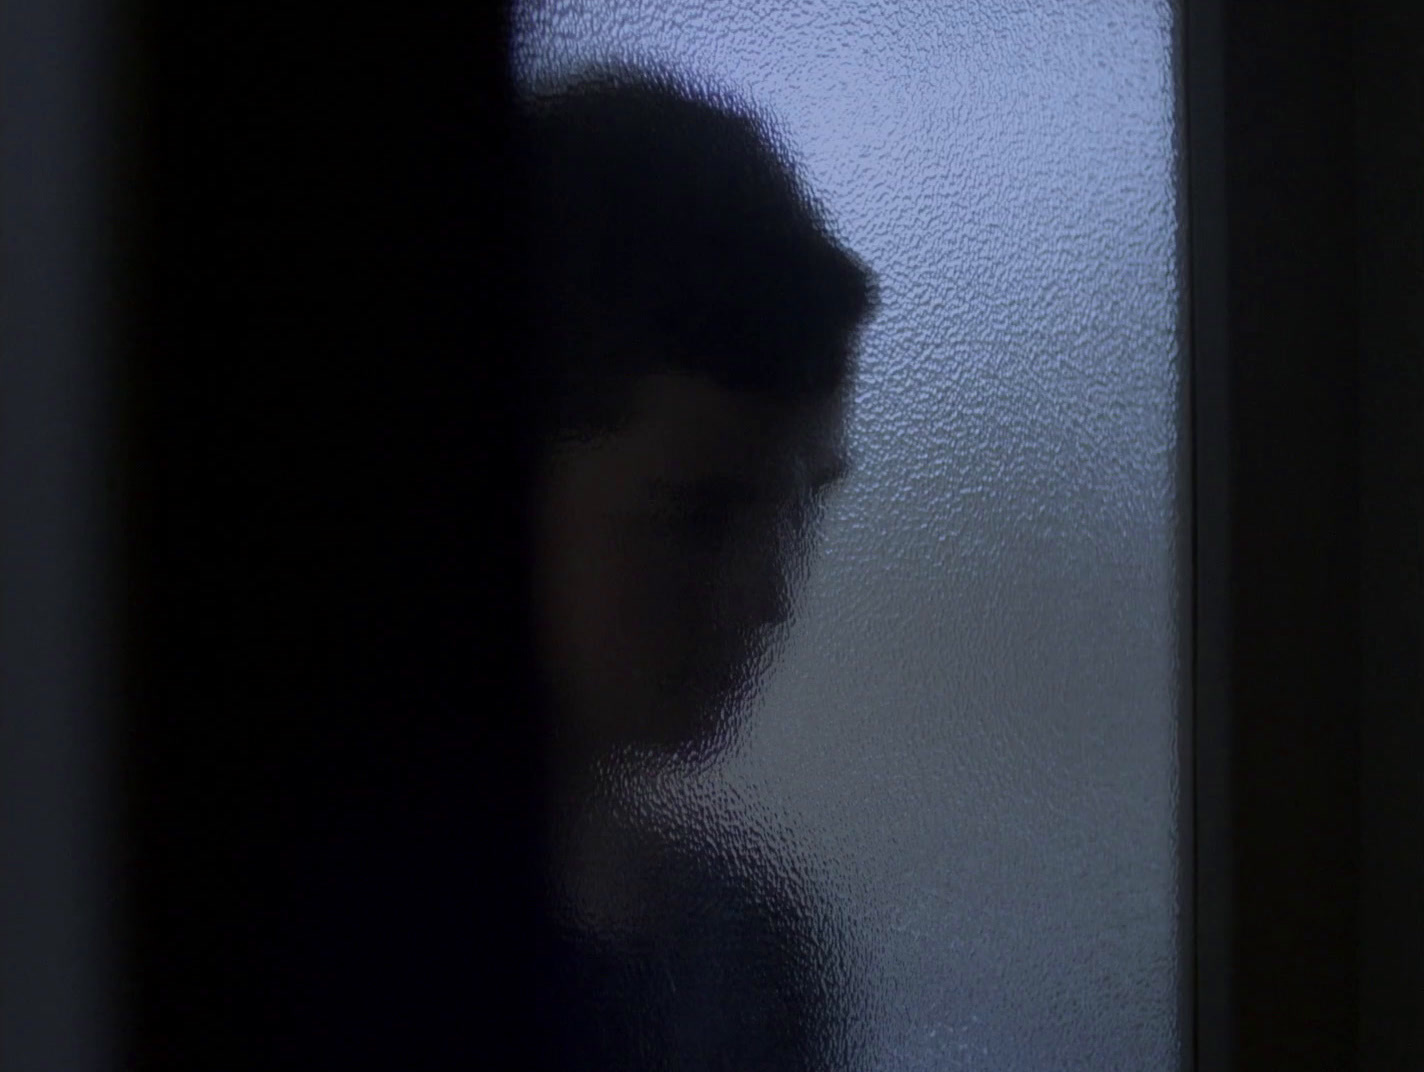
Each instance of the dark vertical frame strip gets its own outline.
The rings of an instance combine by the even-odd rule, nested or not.
[[[509,184],[512,101],[503,4],[416,3],[385,7],[130,0],[126,17],[138,36],[134,211],[127,263],[141,279],[127,288],[123,456],[127,517],[123,814],[126,929],[123,1068],[144,1069],[528,1067],[539,1040],[533,1033],[539,744],[523,624],[524,474]]]
[[[112,92],[113,10],[108,0],[11,0],[0,7],[0,375],[0,1067],[107,1069],[114,1064],[112,862],[111,756],[113,600],[109,567],[115,523],[108,449],[113,340],[109,198],[114,158]]]
[[[1191,1052],[1183,1068],[1229,1069],[1234,1025],[1232,957],[1233,889],[1231,802],[1231,678],[1230,399],[1228,331],[1228,260],[1225,173],[1225,80],[1223,48],[1223,0],[1188,0],[1184,5],[1184,85],[1186,101],[1189,343],[1189,415],[1191,463],[1192,584],[1190,713],[1187,723],[1189,748],[1182,760],[1192,779],[1182,810],[1191,817],[1189,887],[1191,929],[1183,953],[1189,962]]]
[[[1328,3],[1260,4],[1214,0],[1188,9],[1191,142],[1197,538],[1197,1054],[1200,1068],[1330,1070],[1353,1067],[1356,1059],[1358,748],[1356,321],[1351,20],[1347,6]]]
[[[1355,5],[1356,123],[1359,225],[1361,596],[1360,1068],[1374,1070],[1424,1068],[1424,828],[1424,780],[1419,773],[1424,750],[1424,6],[1412,0],[1361,0]]]
[[[1230,3],[1225,31],[1231,494],[1232,789],[1236,1054],[1241,1068],[1345,1069],[1356,1061],[1358,770],[1356,283],[1355,275],[1352,30],[1350,6],[1318,0],[1285,4]]]

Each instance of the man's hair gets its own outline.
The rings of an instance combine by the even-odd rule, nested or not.
[[[528,184],[525,193],[534,295],[532,333],[541,401],[556,434],[584,434],[616,428],[630,379],[660,370],[703,374],[725,388],[789,402],[832,394],[850,375],[856,332],[875,306],[875,281],[866,267],[831,236],[822,214],[780,149],[769,124],[744,106],[694,91],[671,77],[615,71],[599,73],[528,98],[521,111]]]

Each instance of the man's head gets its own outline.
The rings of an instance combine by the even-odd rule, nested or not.
[[[730,697],[749,682],[772,632],[786,621],[806,567],[819,496],[846,469],[845,414],[857,331],[874,306],[873,282],[865,267],[836,243],[763,124],[748,111],[712,102],[670,82],[611,75],[533,99],[526,112],[536,311],[532,334],[546,448],[536,515],[537,618],[563,732],[590,750],[625,744],[671,746],[707,744]]]

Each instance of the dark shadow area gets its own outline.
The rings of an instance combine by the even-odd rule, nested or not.
[[[526,1067],[536,1013],[530,962],[537,920],[539,725],[527,655],[523,419],[509,194],[509,95],[501,5],[406,5],[397,10],[150,2],[126,11],[138,50],[127,56],[125,334],[120,380],[128,583],[122,595],[126,718],[122,742],[125,1069]]]

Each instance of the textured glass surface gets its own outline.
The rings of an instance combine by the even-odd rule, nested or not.
[[[1175,6],[1167,0],[893,3],[876,0],[571,0],[518,6],[515,61],[530,87],[609,61],[673,71],[769,113],[837,237],[875,272],[880,306],[863,334],[848,435],[854,470],[827,501],[794,620],[746,698],[745,730],[724,753],[608,771],[614,810],[702,861],[668,867],[657,898],[710,942],[692,957],[727,958],[728,989],[757,994],[758,957],[729,954],[727,944],[769,942],[759,925],[708,924],[697,905],[744,872],[803,904],[805,942],[784,959],[836,998],[821,1011],[842,1035],[842,1063],[882,1069],[1169,1069],[1179,1062],[1178,727],[1184,611],[1180,313]],[[604,862],[606,900],[648,912],[635,864]]]

